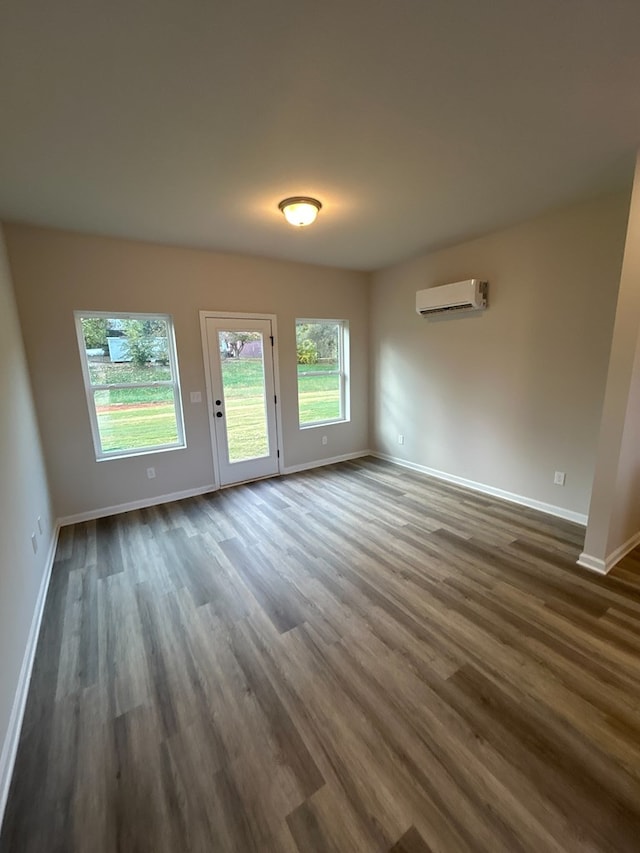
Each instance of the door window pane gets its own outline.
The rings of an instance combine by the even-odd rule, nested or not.
[[[221,369],[229,462],[239,462],[269,456],[269,450],[262,334],[255,332],[221,331],[218,334],[221,359]]]

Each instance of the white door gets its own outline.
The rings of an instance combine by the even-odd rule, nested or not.
[[[271,320],[207,316],[205,321],[210,413],[214,450],[217,461],[220,486],[275,475],[279,472],[273,350],[273,333]]]

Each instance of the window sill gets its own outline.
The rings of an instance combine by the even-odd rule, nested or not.
[[[306,430],[318,428],[323,428],[332,425],[344,423],[347,423],[351,420],[348,418],[340,418],[338,419],[333,419],[325,421],[321,421],[305,424],[299,424],[299,428],[302,432],[302,430]]]
[[[133,450],[96,457],[96,462],[103,462],[152,455],[179,450],[184,450],[187,446],[186,442],[174,445],[152,448],[142,448],[139,450]]]

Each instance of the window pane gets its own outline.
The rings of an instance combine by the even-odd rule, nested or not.
[[[145,319],[97,317],[81,317],[81,324],[91,385],[102,384],[151,382],[172,379],[169,355],[168,323],[163,318]]]
[[[141,388],[102,390],[94,392],[94,396],[99,433],[103,452],[109,452],[161,446],[178,443],[178,429],[175,409],[173,387],[161,387],[159,388]]]
[[[269,451],[262,335],[256,332],[233,332],[221,331],[219,339],[229,462],[238,462],[268,456]]]
[[[334,373],[325,375],[300,375],[305,369],[305,365],[298,365],[299,423],[304,424],[322,421],[340,419],[342,415],[340,408],[340,376]]]
[[[339,343],[340,327],[338,323],[324,322],[305,322],[297,321],[296,328],[297,359],[299,365],[307,365],[310,370],[323,369],[340,369],[339,362]]]

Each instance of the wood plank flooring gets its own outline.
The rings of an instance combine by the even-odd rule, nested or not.
[[[51,582],[12,787],[0,841],[1,853],[161,853],[170,851],[426,853],[548,851],[640,851],[640,556],[632,553],[607,579],[575,567],[584,531],[573,525],[452,487],[369,458],[62,529]]]

